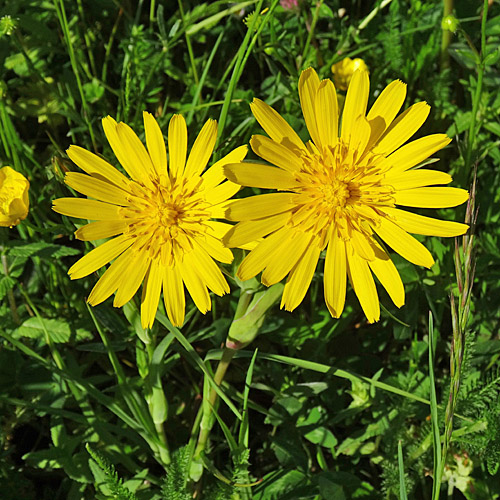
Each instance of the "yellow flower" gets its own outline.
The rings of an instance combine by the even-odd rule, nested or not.
[[[368,71],[366,64],[363,59],[359,58],[352,59],[347,57],[331,66],[331,70],[333,75],[334,82],[337,88],[341,90],[347,90],[353,75],[357,69],[361,70]]]
[[[22,174],[7,166],[0,169],[0,226],[7,227],[12,227],[18,224],[27,217],[29,209],[29,198],[28,194],[30,183]]]
[[[306,144],[274,109],[256,98],[251,106],[254,116],[270,137],[258,135],[252,137],[250,144],[255,153],[278,168],[260,163],[245,163],[225,166],[224,171],[229,179],[241,185],[283,191],[234,201],[228,207],[226,217],[239,223],[230,230],[223,241],[231,247],[264,238],[245,258],[238,269],[238,277],[244,281],[262,272],[262,283],[269,286],[288,276],[280,305],[290,312],[301,303],[313,277],[321,252],[326,249],[324,273],[324,292],[326,304],[332,316],[339,317],[344,307],[347,275],[369,322],[377,321],[381,313],[373,273],[399,308],[404,304],[404,288],[397,270],[383,247],[382,241],[413,264],[431,267],[434,261],[428,250],[407,232],[425,235],[456,236],[465,233],[468,225],[455,222],[441,221],[399,209],[396,205],[425,208],[454,207],[468,199],[466,190],[448,187],[427,187],[451,182],[451,177],[444,172],[414,167],[451,141],[445,134],[428,135],[402,146],[422,126],[431,108],[424,102],[414,104],[396,118],[406,96],[406,84],[396,80],[386,87],[366,115],[370,79],[366,71],[356,71],[347,93],[340,136],[335,87],[329,79],[321,82],[312,68],[302,72],[299,82],[300,101],[306,124],[312,140]]]
[[[232,252],[223,246],[220,238],[228,231],[229,225],[211,219],[223,217],[227,200],[240,188],[237,184],[225,180],[222,168],[226,163],[239,162],[245,157],[247,149],[244,145],[234,150],[202,174],[212,154],[217,134],[217,122],[209,119],[195,141],[186,162],[188,140],[186,123],[182,115],[174,115],[170,121],[168,131],[169,159],[167,168],[167,155],[163,135],[156,121],[151,114],[144,112],[144,121],[147,150],[132,129],[124,123],[118,123],[109,116],[103,119],[104,132],[118,160],[132,179],[128,178],[100,157],[80,147],[72,145],[68,150],[68,155],[86,174],[72,172],[66,173],[65,182],[75,190],[94,199],[62,198],[54,201],[54,210],[68,216],[96,221],[79,228],[75,233],[76,237],[84,241],[115,237],[97,247],[74,264],[68,271],[72,279],[83,278],[114,260],[92,290],[88,300],[91,305],[99,304],[116,292],[113,305],[120,308],[131,299],[144,281],[141,302],[141,321],[144,328],[153,324],[162,288],[167,315],[174,325],[182,326],[185,313],[184,284],[195,304],[203,314],[212,308],[208,289],[219,295],[227,294],[229,287],[214,259],[229,264],[233,258]]]

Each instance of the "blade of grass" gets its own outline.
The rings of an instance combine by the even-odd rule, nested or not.
[[[170,323],[166,316],[158,312],[156,317],[158,321],[168,329],[185,350],[190,360],[201,369],[211,386],[216,392],[219,397],[225,402],[239,420],[243,419],[242,418],[241,414],[234,405],[224,393],[214,380],[202,359],[200,357],[190,343],[182,333]]]
[[[170,463],[170,455],[167,442],[164,433],[159,433],[153,422],[152,417],[146,406],[146,402],[130,385],[126,376],[107,336],[104,331],[100,326],[90,306],[86,305],[103,343],[105,347],[118,382],[119,389],[130,411],[143,427],[148,437],[148,442],[151,446],[152,450],[158,454],[160,459],[160,463],[166,465]]]
[[[432,500],[439,500],[441,481],[441,460],[442,462],[440,436],[438,414],[438,410],[436,394],[434,371],[434,357],[436,345],[436,338],[434,334],[433,323],[433,317],[431,312],[429,312],[429,368],[430,390],[430,397],[431,419],[433,443],[433,483]]]
[[[250,364],[246,374],[244,391],[243,394],[243,417],[240,428],[239,433],[238,441],[240,446],[245,446],[243,447],[248,448],[249,436],[249,428],[248,405],[250,388],[253,375],[253,372],[258,352],[256,348],[252,357]]]
[[[399,470],[400,490],[400,500],[408,500],[406,489],[405,479],[404,464],[403,460],[402,443],[400,439],[398,442],[398,466]]]
[[[430,401],[413,394],[397,387],[381,382],[370,377],[363,376],[358,374],[331,366],[296,358],[273,354],[259,353],[258,358],[295,366],[317,372],[327,374],[352,381],[362,381],[376,388],[428,405],[430,405]],[[222,350],[212,350],[207,353],[206,359],[220,359]],[[235,354],[235,358],[245,358],[252,357],[252,353],[244,350],[240,350]],[[456,414],[455,416],[467,422],[473,423],[472,419]]]

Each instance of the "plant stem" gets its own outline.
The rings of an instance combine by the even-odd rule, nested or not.
[[[185,20],[185,16],[183,6],[183,0],[178,0],[179,11],[181,16],[182,21],[185,32],[184,33],[190,61],[194,79],[197,86],[199,83],[199,79],[195,62],[191,43],[189,34],[187,32]],[[200,101],[202,100],[200,95]]]
[[[91,123],[89,118],[90,112],[81,81],[79,69],[71,39],[71,37],[63,0],[54,0],[54,4],[68,50],[70,61],[77,84],[82,103],[83,113],[83,117],[89,131],[94,150],[97,150],[97,147]]]
[[[452,32],[448,29],[442,29],[441,52],[441,71],[450,67],[450,61],[448,49],[451,42]],[[443,0],[443,19],[452,14],[453,8],[453,0]]]
[[[206,411],[204,411],[200,427],[200,432],[197,445],[193,456],[194,460],[200,460],[201,454],[205,449],[214,420],[212,413],[217,399],[217,394],[214,388],[211,388],[208,400],[206,403]],[[236,351],[236,350],[226,347],[225,346],[214,376],[214,380],[217,385],[220,386],[231,361]]]
[[[479,59],[477,65],[477,69],[478,73],[476,89],[473,98],[473,105],[472,114],[467,137],[467,145],[464,160],[464,172],[463,176],[465,181],[467,178],[470,167],[472,152],[474,146],[477,133],[476,126],[477,117],[482,90],[483,77],[485,68],[484,61],[486,54],[486,37],[485,33],[486,29],[486,22],[488,10],[488,0],[484,0],[481,30],[481,50]]]
[[[306,60],[308,53],[310,45],[314,32],[317,21],[319,16],[319,12],[324,0],[320,0],[317,4],[313,17],[306,41],[302,54],[301,62]]]

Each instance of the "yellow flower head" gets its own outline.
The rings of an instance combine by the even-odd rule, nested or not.
[[[353,75],[355,71],[359,70],[363,70],[368,72],[368,68],[366,64],[363,59],[359,58],[352,59],[347,57],[331,66],[331,70],[333,75],[333,79],[335,84],[338,89],[343,90],[347,90]]]
[[[233,258],[232,252],[223,246],[221,239],[230,226],[211,219],[223,217],[227,200],[239,189],[238,185],[225,180],[222,167],[227,163],[243,161],[247,150],[245,146],[237,148],[202,174],[212,154],[217,134],[217,124],[213,119],[206,122],[187,157],[187,129],[185,119],[180,115],[174,115],[170,121],[168,131],[169,156],[167,165],[167,154],[163,135],[154,117],[145,111],[144,120],[147,150],[129,126],[108,116],[103,119],[104,132],[118,160],[129,175],[130,179],[98,156],[80,147],[72,145],[68,150],[68,155],[86,174],[72,172],[66,173],[65,182],[76,191],[93,199],[63,198],[54,201],[54,210],[68,216],[95,221],[76,230],[76,237],[84,241],[115,237],[97,247],[74,264],[68,271],[72,279],[84,277],[113,261],[91,292],[88,300],[91,305],[99,304],[116,292],[113,305],[120,308],[131,299],[144,281],[141,302],[141,321],[144,328],[153,324],[162,289],[167,314],[173,325],[183,325],[185,310],[184,284],[201,313],[205,313],[212,307],[208,289],[219,295],[229,292],[229,287],[214,259],[229,264]]]
[[[324,273],[324,292],[326,304],[332,316],[339,317],[344,307],[347,275],[369,322],[377,321],[381,315],[373,273],[398,307],[404,305],[404,288],[397,270],[383,247],[382,241],[413,264],[431,267],[434,262],[428,250],[409,233],[440,236],[457,236],[468,230],[465,224],[433,219],[402,210],[396,206],[427,208],[453,207],[467,201],[468,193],[462,189],[434,186],[451,182],[451,177],[444,172],[414,167],[451,141],[445,134],[428,135],[402,146],[422,126],[431,108],[424,102],[414,104],[396,118],[406,96],[406,84],[396,80],[385,88],[367,114],[369,80],[367,71],[356,71],[348,90],[339,134],[336,90],[331,80],[320,81],[314,69],[307,69],[300,75],[299,95],[306,124],[312,140],[305,144],[281,116],[271,107],[256,98],[251,106],[254,116],[270,137],[258,135],[252,137],[250,144],[255,153],[276,167],[259,163],[244,163],[225,166],[224,171],[229,179],[242,185],[280,191],[234,201],[228,207],[226,218],[240,222],[230,230],[224,241],[229,246],[238,246],[260,238],[265,238],[245,257],[238,270],[239,279],[246,280],[263,271],[261,281],[268,287],[288,276],[280,305],[291,312],[301,303],[313,277],[321,252],[326,249]]]
[[[7,227],[12,227],[18,224],[27,217],[29,210],[29,198],[28,194],[30,183],[22,174],[7,166],[0,169],[0,226]]]

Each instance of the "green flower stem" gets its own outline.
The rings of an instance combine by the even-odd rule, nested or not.
[[[197,86],[199,83],[199,79],[195,62],[194,55],[189,34],[187,33],[185,15],[183,7],[183,0],[178,0],[179,11],[185,31],[184,33],[189,57],[194,79]],[[200,101],[202,101],[201,96],[200,97]]]
[[[204,403],[205,410],[200,425],[200,431],[198,441],[193,458],[195,462],[201,461],[201,455],[205,450],[213,423],[214,423],[213,412],[217,399],[217,393],[213,387],[210,392],[206,407]],[[237,350],[226,347],[224,347],[222,355],[217,367],[214,377],[215,383],[219,386],[221,385],[230,363]]]
[[[159,449],[163,461],[168,464],[171,460],[167,439],[164,426],[164,422],[166,418],[162,421],[157,421],[156,417],[156,407],[157,403],[156,396],[161,397],[164,404],[165,414],[167,413],[167,407],[166,398],[162,387],[157,388],[159,389],[161,394],[155,394],[156,388],[151,386],[151,397],[146,399],[147,400],[148,408],[160,441],[163,443],[164,447]],[[146,345],[148,356],[150,368],[152,364],[155,347],[152,341]]]
[[[441,71],[442,71],[450,66],[450,59],[448,49],[451,42],[452,36],[452,32],[448,29],[442,29],[441,52]],[[453,8],[453,0],[443,0],[443,19],[452,14]]]
[[[75,54],[65,10],[63,0],[54,0],[54,4],[61,28],[63,32],[63,35],[67,45],[70,61],[77,84],[83,108],[83,117],[89,131],[94,150],[97,150],[97,145],[91,123],[89,118],[90,114],[90,110],[84,92],[80,76],[79,66]]]
[[[165,433],[163,432],[158,433],[157,428],[149,412],[149,407],[146,413],[144,403],[129,385],[125,374],[117,356],[106,334],[97,321],[91,308],[87,306],[94,323],[108,354],[108,356],[116,376],[121,394],[134,416],[143,426],[145,432],[149,434],[148,443],[155,454],[157,454],[159,462],[163,465],[168,465],[171,461],[169,449]]]
[[[302,54],[301,63],[306,60],[311,42],[315,29],[319,15],[320,10],[324,0],[320,0],[317,4],[313,17],[306,41]]]
[[[252,22],[248,29],[244,39],[238,51],[235,65],[233,71],[225,96],[218,122],[218,131],[215,149],[216,149],[223,134],[229,109],[235,89],[243,70],[244,64],[244,57],[250,43],[251,36],[255,28],[258,16],[254,15],[252,21]],[[260,12],[263,4],[263,0],[259,0],[255,12]],[[261,25],[265,24],[264,21]]]
[[[475,141],[477,135],[476,124],[479,106],[482,90],[483,78],[485,67],[484,61],[486,56],[486,22],[488,11],[488,0],[484,0],[481,30],[481,52],[477,62],[477,83],[474,96],[473,97],[473,105],[472,114],[467,137],[467,145],[464,160],[464,180],[466,179],[470,170],[472,153]]]

